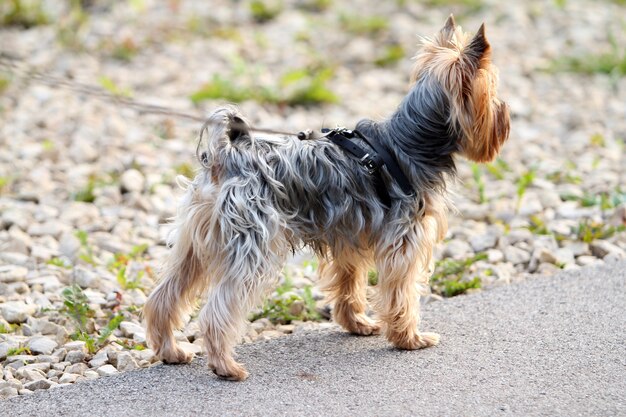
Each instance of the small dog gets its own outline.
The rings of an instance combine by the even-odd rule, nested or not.
[[[424,40],[412,73],[412,88],[396,111],[386,122],[360,121],[355,129],[391,155],[414,191],[408,194],[385,165],[379,175],[389,195],[389,205],[381,200],[373,178],[360,162],[327,137],[303,141],[292,137],[251,137],[247,124],[235,108],[227,107],[215,111],[203,128],[209,139],[201,158],[204,168],[189,185],[169,241],[173,246],[162,281],[151,294],[144,308],[148,339],[157,356],[167,363],[188,363],[192,358],[175,343],[174,330],[183,326],[185,315],[193,308],[198,295],[208,298],[199,316],[210,368],[223,379],[244,380],[248,375],[244,367],[233,359],[234,348],[245,325],[247,314],[276,282],[288,254],[295,248],[309,245],[319,257],[322,282],[334,304],[333,319],[352,334],[371,335],[383,332],[395,347],[412,350],[437,345],[439,334],[419,332],[419,296],[428,290],[434,245],[447,234],[446,179],[455,175],[455,153],[477,162],[492,161],[509,135],[509,107],[497,97],[498,70],[491,63],[489,46],[483,25],[473,37],[461,31],[451,16],[432,40]],[[379,280],[375,309],[379,322],[366,316],[367,272],[370,266],[378,268]]]

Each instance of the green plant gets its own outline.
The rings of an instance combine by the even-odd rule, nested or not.
[[[30,355],[31,353],[30,349],[28,347],[20,346],[21,347],[13,348],[9,348],[7,351],[6,356],[13,356],[17,355],[24,354]]]
[[[91,265],[97,265],[94,255],[93,248],[89,245],[88,240],[88,235],[86,231],[82,230],[77,230],[75,234],[79,241],[81,246],[81,250],[78,258]]]
[[[50,21],[43,7],[43,0],[5,0],[0,5],[0,25],[5,26],[20,26],[26,28],[46,24]]]
[[[479,203],[482,204],[487,201],[485,194],[485,183],[483,177],[483,172],[480,166],[475,163],[471,163],[471,167],[473,178],[478,190],[479,198]]]
[[[184,162],[175,166],[175,170],[177,174],[182,175],[190,179],[194,179],[196,172],[192,165],[188,162]]]
[[[495,179],[502,180],[505,178],[505,172],[509,172],[512,170],[507,163],[503,159],[498,158],[495,162],[484,165],[489,174],[491,174]]]
[[[66,269],[71,269],[72,267],[71,263],[70,263],[65,259],[64,259],[57,257],[53,257],[53,258],[47,261],[46,264]]]
[[[333,0],[305,0],[298,2],[297,7],[305,10],[315,12],[320,12],[324,11],[328,9],[332,6]]]
[[[292,105],[313,105],[327,103],[334,103],[338,101],[337,96],[325,85],[333,77],[333,70],[327,67],[316,70],[313,74],[309,71],[303,69],[290,71],[283,76],[281,80],[281,84],[288,92],[283,101],[287,104]]]
[[[525,194],[528,187],[533,183],[535,176],[535,169],[530,169],[519,177],[516,183],[517,187],[517,196],[518,198],[516,208],[518,212],[521,205],[522,198]]]
[[[474,263],[487,258],[487,254],[481,253],[462,260],[457,260],[449,258],[443,259],[435,263],[435,271],[431,278],[431,286],[434,292],[439,293],[447,297],[450,297],[461,294],[470,289],[476,288],[480,288],[481,282],[480,278],[476,277],[468,281],[463,279],[463,275]]]
[[[352,16],[345,14],[340,14],[340,20],[341,26],[345,28],[349,32],[356,35],[369,35],[378,34],[389,29],[389,21],[386,17],[374,15],[372,16]]]
[[[131,61],[135,57],[139,51],[139,48],[136,42],[131,38],[127,37],[118,43],[114,43],[112,46],[111,56],[116,59],[127,62]]]
[[[73,198],[76,201],[89,203],[93,203],[96,197],[94,193],[96,185],[96,178],[93,176],[89,176],[87,183],[84,188],[81,189],[74,193]]]
[[[134,277],[129,277],[128,270],[128,265],[131,260],[136,261],[142,261],[142,256],[148,248],[147,244],[135,245],[130,252],[126,254],[122,253],[116,253],[112,262],[108,266],[109,270],[115,273],[118,282],[121,288],[125,290],[134,289],[141,289],[142,287],[141,281],[146,271],[145,269],[137,271]]]
[[[102,88],[111,94],[118,97],[125,97],[127,98],[132,96],[131,90],[124,88],[120,87],[111,79],[105,76],[101,76],[98,80]]]
[[[6,334],[15,332],[20,326],[17,324],[8,324],[8,326],[3,324],[4,323],[0,323],[0,334]]]
[[[473,13],[481,10],[484,6],[483,0],[425,0],[424,3],[429,6],[450,8],[454,6],[459,6],[465,8],[467,12]]]
[[[9,177],[4,177],[0,176],[0,193],[1,193],[6,189],[7,189],[12,181]]]
[[[89,305],[88,299],[82,290],[78,285],[74,284],[64,289],[61,294],[64,306],[60,309],[60,313],[66,316],[73,324],[75,330],[70,336],[71,339],[84,341],[89,352],[93,354],[102,346],[113,331],[119,327],[120,323],[125,319],[122,314],[115,314],[95,337],[90,333],[89,322],[95,315],[94,311]]]
[[[381,67],[390,66],[396,63],[405,57],[405,53],[404,48],[399,44],[393,44],[387,45],[384,49],[383,54],[376,58],[374,62],[377,66]]]
[[[376,286],[378,283],[378,272],[375,270],[369,270],[368,273],[368,285],[372,286]]]
[[[250,12],[254,20],[259,23],[264,23],[268,21],[272,20],[282,12],[283,8],[282,3],[278,2],[274,2],[274,4],[269,4],[265,1],[259,0],[252,0],[249,5]]]
[[[548,235],[552,234],[547,228],[544,221],[539,217],[535,215],[531,215],[529,220],[530,222],[528,229],[529,230],[534,234],[541,235]]]
[[[589,53],[578,56],[567,56],[556,59],[552,62],[548,69],[549,71],[558,72],[570,72],[586,74],[609,74],[615,76],[622,76],[626,75],[626,51],[612,36],[608,36],[611,46],[611,51],[598,54],[594,53]]]
[[[60,21],[57,27],[57,39],[61,45],[74,50],[83,50],[83,45],[81,37],[87,26],[89,20],[89,16],[84,9],[81,0],[70,0],[71,6],[69,14],[62,19]]]
[[[4,75],[0,74],[0,94],[2,94],[6,89],[7,91],[9,84],[10,86],[10,82],[9,78],[5,77]]]
[[[236,84],[231,80],[225,78],[216,73],[212,80],[202,86],[202,88],[194,93],[190,97],[191,101],[196,104],[206,100],[223,99],[232,102],[238,103],[249,100],[253,100],[259,102],[263,102],[276,103],[278,100],[275,93],[266,87],[258,86],[241,86]]]
[[[311,321],[319,320],[320,316],[315,309],[315,301],[312,295],[311,286],[306,286],[303,290],[303,295],[298,295],[293,289],[293,285],[289,276],[286,276],[284,282],[275,290],[275,295],[266,300],[260,312],[252,315],[251,320],[253,321],[262,318],[266,318],[274,323],[287,324],[294,320]]]
[[[598,133],[594,134],[590,137],[590,144],[597,147],[605,147],[606,143],[604,136]]]
[[[597,239],[605,239],[611,237],[616,233],[621,232],[626,230],[626,226],[622,225],[617,226],[613,226],[595,222],[588,220],[579,223],[576,233],[578,239],[586,243],[590,243]]]

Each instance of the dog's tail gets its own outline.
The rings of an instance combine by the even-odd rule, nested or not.
[[[231,104],[217,109],[210,115],[202,127],[200,133],[197,146],[196,155],[203,166],[207,168],[211,166],[213,161],[215,161],[220,149],[228,148],[232,142],[246,138],[250,138],[250,129],[248,124],[237,108]]]

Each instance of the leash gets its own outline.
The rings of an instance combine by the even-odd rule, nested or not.
[[[33,67],[24,64],[22,60],[16,57],[10,55],[5,52],[0,51],[0,67],[15,75],[19,78],[56,88],[63,89],[82,94],[129,108],[136,110],[141,114],[158,114],[171,117],[205,123],[207,125],[213,125],[222,124],[219,122],[211,122],[204,117],[198,114],[189,113],[173,108],[141,102],[132,99],[121,95],[112,93],[100,87],[61,77],[53,76],[45,73]],[[293,136],[298,136],[300,133],[289,132],[261,127],[252,126],[246,125],[247,130],[274,135]],[[231,123],[231,126],[236,126]]]
[[[33,81],[54,88],[64,89],[134,109],[141,114],[156,114],[195,121],[203,123],[198,143],[197,154],[202,140],[202,132],[210,125],[222,124],[218,121],[213,122],[198,114],[189,113],[168,107],[140,102],[124,96],[107,91],[101,87],[47,74],[31,66],[24,64],[22,60],[5,52],[0,51],[0,67],[20,78],[29,81]],[[391,199],[388,188],[383,179],[381,170],[384,166],[406,195],[414,195],[414,191],[408,179],[404,174],[393,156],[377,142],[368,138],[359,131],[342,128],[328,129],[323,127],[322,132],[328,139],[348,153],[356,157],[359,163],[373,179],[377,194],[385,206],[390,207]],[[256,132],[275,135],[294,136],[301,140],[308,140],[313,138],[313,130],[301,131],[297,133],[247,125],[240,126]],[[370,149],[365,149],[353,139],[359,139],[368,145]],[[205,164],[205,154],[199,155],[200,164]],[[231,122],[231,128],[238,125]]]

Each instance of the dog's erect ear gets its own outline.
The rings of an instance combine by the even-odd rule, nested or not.
[[[465,54],[471,58],[476,62],[483,58],[490,48],[490,45],[485,35],[485,24],[483,23],[475,35],[464,50]]]
[[[453,14],[450,14],[445,23],[443,28],[440,30],[443,32],[452,32],[455,30],[456,24]]]

